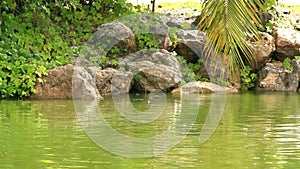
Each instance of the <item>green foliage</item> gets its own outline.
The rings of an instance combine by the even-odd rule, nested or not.
[[[260,8],[261,10],[267,12],[267,11],[271,11],[273,8],[273,7],[277,6],[277,0],[264,0],[266,1],[262,1],[264,2]]]
[[[142,76],[138,73],[134,73],[134,80],[138,82],[140,81]]]
[[[138,48],[138,50],[149,49],[158,49],[158,43],[153,34],[148,32],[153,32],[154,26],[163,22],[161,15],[158,15],[150,13],[141,13],[143,14],[139,14],[127,16],[120,18],[118,21],[122,23],[132,30],[136,37]]]
[[[183,85],[184,84],[187,82],[190,82],[199,80],[199,78],[196,74],[198,70],[199,71],[201,67],[202,65],[203,67],[203,63],[202,59],[200,59],[196,62],[198,63],[188,63],[187,65],[187,62],[184,57],[183,57],[179,55],[175,55],[175,56],[180,64],[182,65],[183,69],[182,68],[182,73],[184,81]]]
[[[200,70],[200,69],[203,65],[203,60],[201,59],[197,59],[199,60],[195,63],[188,63],[188,67],[193,71],[196,72]]]
[[[184,78],[183,78],[185,82],[189,82],[196,81],[196,76],[194,72],[190,69],[188,67],[184,67],[182,71],[182,74]]]
[[[100,66],[106,66],[108,65],[112,67],[116,67],[117,66],[119,61],[118,56],[121,53],[126,53],[127,51],[127,49],[122,49],[118,47],[114,46],[116,47],[112,47],[114,48],[110,49],[109,54],[110,52],[109,56],[110,55],[109,57],[103,57],[107,59],[103,64],[100,64]]]
[[[97,27],[104,23],[108,22],[124,15],[133,13],[132,10],[139,10],[124,0],[111,0],[99,1],[95,0],[89,1],[65,0],[48,1],[38,0],[34,1],[28,0],[19,0],[15,1],[7,0],[0,1],[0,98],[19,97],[26,97],[35,92],[34,87],[37,82],[43,82],[42,76],[47,75],[49,69],[57,66],[64,65],[70,62],[69,58],[77,56],[79,52],[78,47],[84,42],[96,31]],[[110,64],[115,66],[118,61],[116,57],[113,57]],[[106,62],[105,58],[100,62]]]
[[[300,56],[295,56],[296,61],[297,60],[300,60]]]
[[[25,97],[30,95],[34,90],[36,79],[40,82],[43,82],[42,77],[43,75],[47,75],[48,69],[68,63],[69,63],[69,58],[77,53],[62,39],[62,37],[51,32],[51,28],[43,28],[39,27],[26,30],[32,23],[28,21],[27,23],[20,22],[20,18],[11,14],[6,14],[5,12],[1,14],[3,19],[1,26],[0,45],[0,75],[1,82],[0,87],[0,98],[17,97]],[[45,34],[41,31],[45,31],[48,30],[48,34]]]
[[[276,18],[271,20],[267,20],[265,19],[270,19],[269,17],[270,14],[274,16],[278,15],[277,14],[276,8],[277,6],[277,0],[266,0],[261,2],[264,2],[258,6],[259,13],[262,20],[262,24],[260,27],[258,24],[258,30],[264,32],[270,33],[270,35],[273,31],[273,28],[275,24],[278,25],[274,21],[278,19]]]
[[[221,86],[227,86],[227,87],[231,85],[228,81],[226,81],[221,78],[211,78],[210,81],[212,83],[217,84]]]
[[[257,79],[257,74],[253,73],[251,73],[251,68],[249,66],[245,66],[241,71],[240,73],[241,77],[242,85],[242,91],[246,91],[254,87],[255,87],[255,83]]]
[[[265,26],[266,28],[266,32],[271,34],[273,32],[274,28],[274,24],[270,22],[268,22],[268,24],[267,22]]]
[[[291,64],[291,59],[289,58],[285,58],[283,62],[283,67],[289,71],[289,72],[293,72],[293,68]]]
[[[181,65],[186,65],[187,63],[186,59],[182,56],[176,54],[178,53],[174,52],[173,53],[173,54]]]
[[[122,66],[121,68],[120,66],[118,70],[122,72],[125,72],[126,71],[125,67]]]
[[[187,68],[191,71],[193,72],[188,74],[187,73],[188,77],[190,77],[190,80],[194,80],[195,81],[200,80],[198,76],[196,75],[197,73],[203,65],[203,60],[201,59],[197,59],[199,60],[195,63],[188,63],[187,66],[188,66]]]
[[[181,85],[187,84],[185,83],[188,82],[195,81],[195,77],[196,77],[195,73],[190,69],[187,66],[187,61],[181,56],[176,54],[175,56],[177,59],[179,63],[183,67],[182,71],[183,81],[181,83]]]
[[[175,27],[171,27],[170,29],[169,27],[169,35],[170,39],[172,42],[172,43],[173,48],[177,48],[175,47],[177,46],[179,41],[178,40],[177,34],[180,29]]]
[[[148,49],[152,48],[157,49],[158,47],[158,43],[153,37],[153,35],[148,33],[149,34],[142,34],[136,35],[138,45],[138,49],[140,50],[144,49]]]
[[[210,82],[210,79],[206,77],[204,77],[200,79],[200,81],[205,82]]]

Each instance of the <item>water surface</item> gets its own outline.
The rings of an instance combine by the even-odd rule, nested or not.
[[[206,120],[211,103],[211,96],[204,95],[197,119],[191,131],[179,144],[169,151],[156,157],[146,158],[124,158],[108,152],[101,148],[88,137],[78,121],[72,100],[25,100],[21,101],[11,100],[0,100],[0,168],[73,168],[182,168],[257,168],[298,168],[300,164],[300,126],[299,95],[294,93],[245,93],[245,94],[226,95],[226,105],[219,124],[212,136],[203,144],[199,144],[199,135]],[[147,137],[155,135],[167,129],[176,119],[176,113],[181,104],[180,99],[168,96],[164,114],[152,123],[148,124],[139,124],[128,121],[118,113],[111,98],[108,97],[101,101],[99,106],[104,117],[116,131],[134,137]],[[135,108],[141,111],[147,110],[149,104],[147,95],[132,95],[131,99]],[[126,145],[114,145],[121,148]],[[116,144],[121,143],[116,140]]]

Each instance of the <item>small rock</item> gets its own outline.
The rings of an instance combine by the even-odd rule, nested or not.
[[[300,69],[295,66],[298,65],[293,60],[292,65],[294,70],[291,72],[283,67],[282,63],[278,62],[276,63],[267,63],[265,67],[261,69],[258,73],[258,82],[255,89],[257,90],[272,91],[293,91],[293,92],[297,91],[299,79],[299,73],[300,72],[296,71]]]
[[[97,71],[96,74],[96,85],[98,90],[101,95],[114,94],[119,94],[128,93],[132,86],[133,82],[133,74],[130,72],[122,72],[112,68],[108,68],[106,69]]]
[[[132,72],[124,72],[118,71],[113,74],[111,90],[111,93],[115,95],[128,93],[130,90],[132,86],[134,81],[133,78],[134,76]]]
[[[174,95],[186,94],[203,93],[215,93],[220,92],[233,93],[237,93],[238,91],[237,89],[229,87],[220,86],[216,84],[208,82],[203,82],[197,81],[195,82],[190,82],[171,91],[173,92],[170,92]]]

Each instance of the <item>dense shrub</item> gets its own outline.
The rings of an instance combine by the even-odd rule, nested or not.
[[[87,1],[83,0],[51,0],[47,1],[41,0],[2,0],[0,3],[0,98],[19,97],[24,97],[28,96],[33,92],[36,81],[43,82],[42,76],[47,75],[48,69],[69,63],[69,58],[77,55],[79,46],[89,38],[99,25],[110,21],[121,16],[132,13],[135,7],[123,0],[92,0]]]

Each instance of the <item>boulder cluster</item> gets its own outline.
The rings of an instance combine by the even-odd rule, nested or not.
[[[45,82],[36,84],[36,92],[30,97],[35,98],[88,98],[92,97],[101,98],[105,95],[110,94],[118,94],[127,93],[131,91],[140,92],[151,92],[157,90],[161,90],[167,92],[172,92],[173,94],[188,93],[221,92],[219,91],[234,92],[238,92],[238,90],[232,87],[225,87],[206,82],[195,81],[182,84],[185,79],[184,74],[185,68],[178,60],[175,55],[177,54],[183,57],[187,63],[195,63],[200,59],[205,59],[202,55],[203,47],[205,43],[205,33],[199,31],[193,26],[187,29],[181,19],[169,17],[160,17],[158,21],[156,15],[154,20],[151,15],[140,15],[109,23],[100,26],[98,30],[90,39],[86,45],[92,51],[80,53],[84,57],[72,58],[72,64],[54,68],[50,70],[48,76],[44,77]],[[299,87],[298,84],[300,76],[300,61],[294,58],[300,54],[300,32],[292,29],[280,28],[275,28],[272,34],[261,32],[261,39],[257,41],[249,41],[249,46],[254,49],[256,63],[251,66],[253,72],[258,73],[258,80],[255,90],[281,91],[297,91]],[[143,49],[139,49],[139,35],[149,35],[157,42],[157,50]],[[217,72],[212,73],[210,67],[206,65],[200,69],[200,76],[216,77],[225,69],[218,65]],[[109,58],[117,57],[118,61],[115,65],[108,61],[100,66],[90,62],[104,55]],[[291,62],[289,68],[282,63],[286,58],[290,58]],[[104,44],[105,49],[101,51],[98,47]],[[271,59],[275,57],[279,61],[273,62]],[[122,49],[114,51],[110,49]],[[172,33],[171,30],[177,30]]]
[[[254,44],[255,51],[258,62],[251,68],[258,73],[258,79],[257,84],[255,90],[277,91],[297,91],[299,87],[299,74],[300,76],[299,65],[300,61],[298,57],[300,54],[300,32],[293,29],[281,28],[274,28],[272,35],[267,34],[263,33],[262,39]],[[276,58],[277,61],[272,61],[271,58]],[[288,61],[285,65],[285,61]]]

